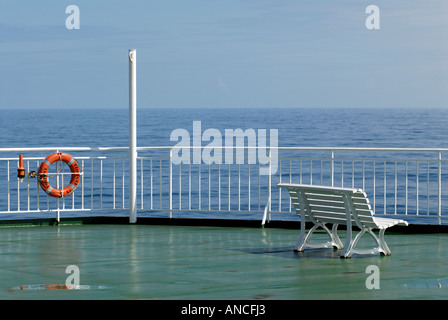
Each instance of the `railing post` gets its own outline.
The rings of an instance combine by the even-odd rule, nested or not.
[[[269,158],[268,185],[268,198],[264,211],[262,221],[262,227],[264,227],[267,219],[268,223],[271,219],[271,186],[272,182],[271,180],[272,170],[271,163],[272,157],[271,148],[269,148]],[[257,173],[260,175],[260,172]]]
[[[129,52],[129,223],[135,223],[137,218],[137,151],[136,118],[136,49],[130,49]]]
[[[57,202],[56,217],[56,222],[59,223],[60,221],[60,198],[57,198],[56,204]],[[60,188],[59,179],[59,161],[57,161],[56,164],[56,188],[58,189]],[[59,153],[59,150],[56,150],[56,153]]]
[[[268,213],[269,220],[267,221],[270,221],[271,217],[271,209],[272,211],[271,202],[272,196],[271,192],[272,182],[272,151],[270,147],[269,150],[269,174],[268,189],[269,193],[268,200],[269,200]]]
[[[331,150],[331,165],[330,169],[331,181],[331,186],[334,186],[334,150]]]
[[[442,212],[441,207],[442,189],[442,178],[441,180],[442,175],[441,170],[442,156],[441,152],[438,152],[438,222],[439,226],[441,224],[441,220]]]
[[[171,220],[172,216],[172,148],[170,148],[169,151],[169,217]],[[181,195],[179,192],[179,200],[181,196]]]

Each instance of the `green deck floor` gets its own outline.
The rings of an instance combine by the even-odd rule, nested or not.
[[[410,234],[386,233],[386,239],[392,252],[391,256],[354,257],[350,259],[340,259],[337,251],[318,249],[296,254],[292,249],[298,237],[298,231],[289,229],[136,225],[66,225],[64,226],[8,227],[0,228],[0,299],[221,299],[225,300],[254,299],[298,300],[311,299],[448,299],[448,234]],[[64,284],[68,276],[65,272],[67,265],[75,265],[79,267],[81,290],[63,290],[37,289],[40,285],[53,284]],[[380,289],[366,289],[366,280],[368,276],[365,269],[370,265],[379,266]]]

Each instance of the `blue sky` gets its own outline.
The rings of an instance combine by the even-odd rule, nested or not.
[[[448,1],[444,0],[232,0],[96,1],[77,0],[69,1],[2,1],[0,15],[0,108],[128,108],[128,48],[137,48],[138,70],[138,107],[182,107],[187,108],[242,107],[345,107],[356,108],[377,107],[388,108],[392,107],[413,108],[448,107]],[[76,4],[80,10],[80,30],[68,30],[65,25],[67,5]],[[365,26],[367,6],[373,4],[380,8],[380,30],[368,30]]]

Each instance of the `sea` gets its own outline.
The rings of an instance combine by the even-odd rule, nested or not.
[[[137,109],[137,147],[160,146],[174,146],[177,142],[170,139],[172,132],[177,129],[184,129],[192,134],[194,122],[200,121],[202,132],[208,129],[216,129],[224,135],[226,129],[264,129],[268,132],[273,129],[278,130],[278,147],[333,147],[390,148],[448,148],[448,109],[423,108],[419,109],[392,108],[244,108],[146,108]],[[91,109],[83,108],[78,109],[61,107],[60,109],[0,109],[0,158],[17,157],[17,152],[6,152],[5,148],[56,147],[62,149],[66,147],[127,147],[129,142],[129,131],[128,109],[106,108]],[[26,152],[26,156],[45,157],[47,152],[37,151],[33,153]],[[5,166],[0,163],[0,187],[5,178]],[[15,215],[5,214],[0,219],[19,218]],[[0,207],[5,204],[5,197],[0,196]],[[25,216],[39,217],[39,214]]]
[[[220,109],[194,108],[142,108],[137,110],[137,130],[138,146],[165,146],[176,145],[170,138],[171,132],[180,127],[192,133],[194,121],[201,121],[202,131],[210,128],[217,129],[224,134],[224,129],[278,129],[278,147],[368,147],[417,148],[448,148],[448,109],[411,109],[399,108],[395,109],[337,108],[316,109],[298,108],[239,108]],[[63,146],[68,147],[89,147],[128,146],[128,109],[77,109],[60,107],[60,109],[0,109],[0,148],[41,147]]]

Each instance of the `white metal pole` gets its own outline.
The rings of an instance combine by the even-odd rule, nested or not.
[[[58,196],[56,203],[57,201],[57,205],[56,218],[58,224],[60,221],[60,199]],[[59,161],[56,161],[56,188],[59,189]],[[59,150],[56,150],[56,153],[59,153]],[[62,191],[62,188],[61,189]]]
[[[129,49],[129,223],[135,223],[137,218],[137,145],[136,122],[136,98],[137,100],[136,91],[136,49]]]
[[[171,220],[172,216],[172,194],[172,155],[172,149],[170,149],[169,152],[169,217]],[[180,197],[179,198],[180,200]]]

